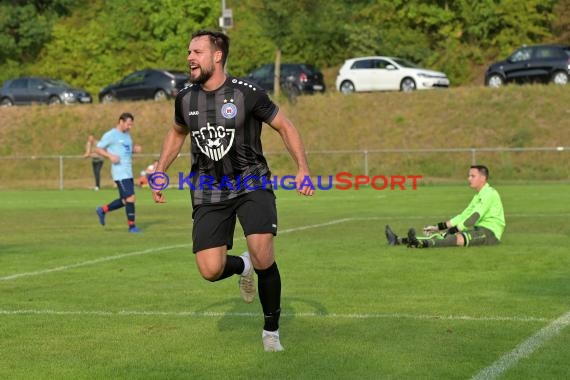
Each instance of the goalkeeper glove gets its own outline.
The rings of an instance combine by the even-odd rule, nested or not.
[[[426,236],[430,236],[438,232],[439,232],[439,230],[437,226],[425,226],[423,229],[424,235]]]
[[[445,222],[440,222],[436,225],[425,226],[423,230],[423,231],[426,236],[429,236],[441,231],[447,230],[447,223]]]

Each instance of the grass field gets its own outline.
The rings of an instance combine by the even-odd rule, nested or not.
[[[420,186],[417,191],[320,191],[310,200],[282,190],[277,193],[280,223],[276,245],[283,286],[281,333],[285,353],[264,353],[261,344],[261,308],[258,301],[244,305],[239,296],[236,278],[212,284],[200,278],[191,251],[191,209],[186,191],[168,191],[168,204],[152,205],[148,189],[138,190],[137,221],[144,234],[128,235],[123,210],[109,214],[106,227],[99,226],[94,207],[116,197],[116,190],[3,191],[0,210],[0,379],[458,379],[481,378],[523,379],[563,379],[570,373],[570,184],[494,184],[502,195],[508,225],[500,247],[458,248],[422,250],[386,246],[383,229],[387,222],[398,232],[446,219],[462,210],[473,195],[468,186]],[[237,255],[245,249],[245,243],[238,228],[234,250]]]

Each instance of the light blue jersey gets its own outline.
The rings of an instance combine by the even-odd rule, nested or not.
[[[111,165],[111,173],[114,181],[120,181],[120,180],[133,178],[132,169],[132,139],[129,132],[121,132],[116,128],[114,128],[105,133],[97,145],[98,148],[106,149],[110,153],[119,156],[120,161]]]

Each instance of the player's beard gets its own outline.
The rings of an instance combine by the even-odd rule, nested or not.
[[[195,84],[203,84],[209,80],[212,76],[214,71],[212,66],[209,67],[209,69],[205,69],[204,67],[200,66],[200,74],[197,76],[193,76],[191,71],[189,77],[190,83]]]

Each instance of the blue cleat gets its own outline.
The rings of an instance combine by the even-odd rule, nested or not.
[[[103,210],[103,208],[99,207],[96,210],[96,212],[98,216],[100,224],[103,226],[105,225],[105,214]]]
[[[140,233],[141,231],[138,227],[134,226],[130,226],[128,232],[131,233]]]

